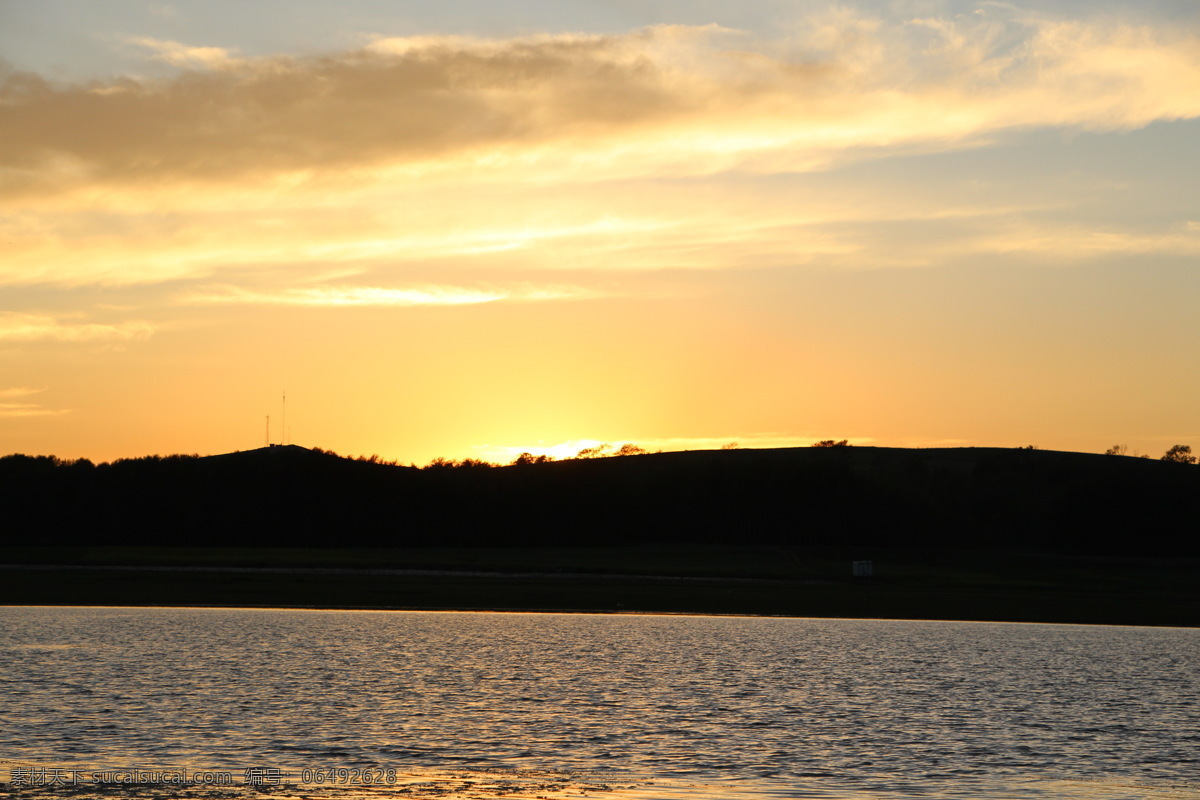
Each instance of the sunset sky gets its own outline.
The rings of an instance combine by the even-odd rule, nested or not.
[[[805,445],[827,437],[883,446],[1021,446],[1099,452],[1116,443],[1156,457],[1174,443],[1200,444],[1200,6],[1194,0],[1037,2],[698,0],[184,1],[0,0],[0,451],[93,458],[248,450],[285,435],[293,443],[422,464],[436,456],[509,461],[520,450],[564,455],[596,442],[634,442],[652,450]]]

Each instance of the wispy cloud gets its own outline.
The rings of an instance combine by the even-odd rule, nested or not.
[[[34,404],[28,404],[0,402],[0,418],[54,416],[69,413],[69,410],[55,409],[50,409]]]
[[[125,341],[148,338],[153,332],[155,326],[145,322],[127,322],[115,324],[87,323],[61,319],[46,315],[10,312],[0,312],[0,342],[102,342]]]
[[[235,286],[220,286],[183,296],[183,302],[199,304],[239,304],[343,307],[356,306],[441,306],[468,305],[501,301],[529,302],[551,300],[578,299],[599,296],[594,291],[572,287],[523,287],[503,289],[479,289],[451,286],[428,286],[401,288],[350,286],[293,288],[273,291],[243,288]]]
[[[46,388],[20,387],[12,387],[0,389],[0,399],[19,397],[23,397],[43,392]]]
[[[0,418],[52,416],[68,413],[65,409],[50,409],[40,404],[27,402],[11,402],[15,398],[22,398],[41,393],[46,390],[41,388],[21,387],[13,387],[0,390]]]

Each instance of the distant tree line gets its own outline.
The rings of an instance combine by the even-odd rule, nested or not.
[[[1197,464],[1197,457],[1192,454],[1191,446],[1177,444],[1169,448],[1159,460],[1169,462],[1189,464]],[[1119,444],[1105,450],[1105,455],[1126,455],[1128,451],[1127,445]],[[1139,458],[1149,458],[1149,455],[1141,454]]]

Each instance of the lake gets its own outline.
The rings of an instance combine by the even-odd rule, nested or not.
[[[817,798],[859,800],[1200,798],[1200,630],[1029,624],[673,616],[270,610],[4,607],[0,609],[0,789],[14,797],[197,798],[291,797],[370,798]]]

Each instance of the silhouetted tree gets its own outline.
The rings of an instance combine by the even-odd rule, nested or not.
[[[1164,461],[1191,464],[1197,463],[1197,457],[1191,454],[1191,447],[1187,445],[1177,445],[1171,447],[1160,459]]]
[[[846,447],[850,446],[847,439],[836,441],[831,439],[829,440],[823,440],[813,443],[811,447]]]
[[[1109,448],[1105,451],[1105,455],[1125,455],[1127,451],[1127,447],[1123,444],[1119,444]]]
[[[537,464],[549,463],[553,461],[553,457],[544,454],[536,456],[528,452],[523,452],[517,456],[511,464],[514,466],[523,466]]]
[[[469,469],[490,469],[499,466],[495,463],[480,459],[464,458],[457,463],[457,467]]]
[[[608,443],[603,443],[592,447],[582,449],[576,454],[575,459],[587,459],[646,454],[647,450],[633,443],[625,443],[617,447]]]
[[[479,459],[466,458],[461,460],[455,460],[442,457],[436,457],[427,464],[423,469],[429,470],[450,469],[480,469],[493,468],[499,465],[494,463]]]

